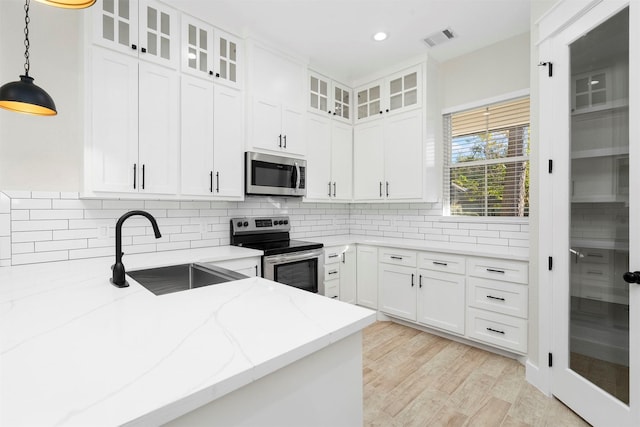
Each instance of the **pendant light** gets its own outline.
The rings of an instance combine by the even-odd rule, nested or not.
[[[20,81],[11,82],[0,87],[0,107],[8,110],[37,115],[42,115],[49,116],[58,114],[53,100],[49,94],[41,88],[33,83],[34,79],[28,75],[30,66],[29,57],[29,34],[28,25],[30,21],[29,14],[29,0],[26,0],[24,8],[25,12],[25,30],[24,28],[25,39],[24,43],[25,47],[25,74],[20,76]]]
[[[38,2],[52,6],[63,8],[74,9],[80,9],[89,7],[93,5],[97,0],[37,0]]]

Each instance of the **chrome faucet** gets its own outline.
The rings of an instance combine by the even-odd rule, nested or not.
[[[156,220],[152,215],[144,211],[134,210],[136,211],[130,211],[122,215],[118,220],[116,224],[115,258],[115,263],[112,267],[112,278],[110,281],[114,286],[122,288],[123,287],[128,287],[129,285],[125,278],[125,268],[122,262],[122,257],[124,254],[122,251],[122,225],[126,219],[132,216],[138,215],[146,217],[151,222],[154,232],[156,238],[160,238],[161,236]]]

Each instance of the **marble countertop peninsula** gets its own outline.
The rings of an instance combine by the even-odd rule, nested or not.
[[[109,284],[111,257],[0,268],[0,426],[48,426],[159,425],[233,391],[362,329],[375,321],[375,312],[260,278],[251,278],[159,296],[154,295],[129,277],[130,287],[119,289]],[[261,252],[236,246],[124,256],[123,261],[128,270],[195,261],[214,261],[260,256]]]

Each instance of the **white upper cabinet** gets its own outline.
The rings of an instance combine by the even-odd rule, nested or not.
[[[385,115],[422,107],[422,88],[423,74],[422,65],[415,66],[381,79],[355,89],[356,99],[356,113],[355,122],[357,123],[381,117]]]
[[[243,148],[242,95],[239,91],[189,76],[182,75],[182,110],[181,108],[182,126],[181,151],[181,195],[210,196],[226,200],[243,198],[243,173],[242,154]]]
[[[181,57],[181,71],[194,76],[204,78],[211,80],[214,73],[214,35],[213,37],[214,30],[212,26],[183,13],[181,19],[182,32]]]
[[[242,72],[242,44],[241,40],[210,25],[186,14],[182,14],[182,25],[181,68],[182,72],[198,77],[204,78],[236,88],[240,88]]]
[[[287,155],[304,156],[306,151],[304,98],[305,88],[306,66],[270,48],[252,42],[247,45],[249,52],[249,73],[248,86],[250,105],[248,127],[248,149],[253,150],[272,152]]]
[[[309,97],[308,102],[308,111],[329,116],[347,123],[352,123],[352,118],[351,114],[352,110],[351,102],[352,96],[352,90],[346,86],[314,72],[310,72],[308,79],[309,86],[308,93]]]
[[[179,62],[179,43],[178,12],[165,4],[152,0],[118,0],[103,0],[98,6],[93,8],[93,35],[94,43],[152,62],[177,69]]]
[[[217,29],[214,31],[215,39],[214,48],[215,56],[214,69],[216,81],[232,87],[241,88],[242,76],[243,71],[241,67],[243,58],[242,45],[242,41],[238,38]]]
[[[424,174],[423,157],[423,123],[422,110],[416,110],[388,117],[382,120],[361,124],[354,126],[354,200],[398,200],[419,199],[423,197]]]
[[[90,190],[101,192],[176,194],[178,178],[177,161],[179,142],[179,118],[178,109],[179,85],[177,73],[169,69],[135,59],[107,49],[96,47],[91,50],[92,60],[90,140],[87,144],[89,156],[86,182],[91,186]]]

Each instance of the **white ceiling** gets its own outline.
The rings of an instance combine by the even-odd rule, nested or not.
[[[528,31],[530,27],[530,2],[536,0],[175,0],[169,2],[190,13],[221,28],[243,36],[249,34],[262,37],[290,51],[308,58],[312,68],[342,79],[346,84],[369,74],[428,52],[437,61],[441,62]],[[450,27],[457,38],[430,49],[422,40],[433,33]],[[390,36],[385,42],[373,42],[372,35],[378,31],[386,31]]]

